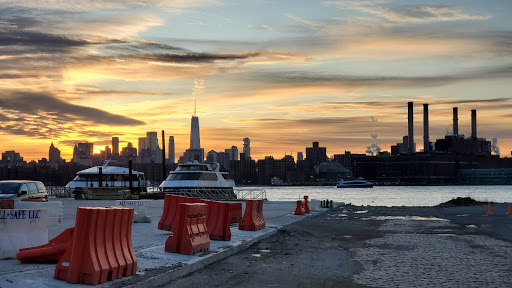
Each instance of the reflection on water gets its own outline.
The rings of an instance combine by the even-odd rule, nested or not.
[[[438,218],[434,217],[430,217],[412,216],[372,216],[365,218],[361,218],[361,220],[405,220],[424,221],[449,221],[446,219]]]
[[[303,195],[308,195],[309,199],[326,200],[326,199],[358,205],[381,206],[433,206],[450,200],[457,197],[470,197],[476,200],[485,202],[489,201],[500,202],[512,202],[512,186],[376,186],[373,188],[361,188],[341,189],[334,186],[313,187],[297,186],[283,186],[277,187],[263,187],[266,191],[267,199],[273,201],[295,201],[302,199]]]

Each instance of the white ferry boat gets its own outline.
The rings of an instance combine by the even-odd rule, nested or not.
[[[79,171],[74,179],[68,183],[65,187],[73,191],[77,188],[94,187],[100,187],[100,167],[101,169],[101,187],[123,187],[130,188],[129,174],[129,170],[128,168],[113,166],[107,166],[108,163],[102,166],[96,166],[83,170]],[[144,173],[138,171],[132,170],[132,187],[141,191],[146,191],[147,182],[144,177]]]
[[[228,173],[224,172],[219,172],[219,164],[215,163],[212,164],[202,163],[195,161],[186,163],[179,164],[175,171],[171,171],[166,179],[160,184],[159,189],[164,192],[178,194],[184,191],[200,190],[206,193],[232,193],[235,184],[234,180],[228,178]]]
[[[371,188],[373,187],[373,183],[362,178],[357,178],[359,179],[348,181],[344,181],[342,178],[337,184],[337,188]]]

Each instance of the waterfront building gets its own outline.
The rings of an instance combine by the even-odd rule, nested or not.
[[[304,152],[297,152],[297,161],[301,161],[304,160],[303,153]]]
[[[314,165],[319,164],[323,162],[328,161],[328,158],[326,152],[326,147],[321,147],[319,146],[319,142],[315,141],[316,142],[312,142],[312,147],[307,147],[306,150],[306,161],[308,161],[314,164]]]

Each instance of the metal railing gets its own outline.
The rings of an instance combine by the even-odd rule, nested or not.
[[[267,192],[263,189],[252,188],[250,189],[234,189],[233,191],[237,198],[238,199],[242,200],[251,199],[260,199],[267,200],[266,193]]]
[[[70,189],[63,186],[46,186],[46,189],[49,196],[51,196],[59,198],[66,198],[73,197],[73,195]]]

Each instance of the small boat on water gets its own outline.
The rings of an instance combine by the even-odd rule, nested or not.
[[[359,178],[355,180],[345,181],[342,178],[337,184],[337,188],[371,188],[373,187],[373,183],[364,179],[365,178]]]
[[[96,166],[77,172],[76,177],[65,186],[67,188],[73,191],[78,188],[94,187],[112,187],[116,188],[120,187],[129,188],[130,186],[129,169],[124,167],[112,166],[108,166],[108,162],[102,166]],[[144,177],[144,173],[138,171],[132,170],[132,187],[137,190],[146,191],[147,183]],[[100,183],[100,177],[101,179],[101,186]]]

